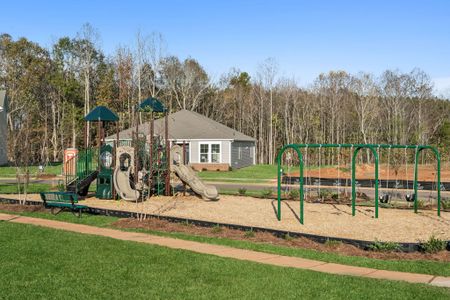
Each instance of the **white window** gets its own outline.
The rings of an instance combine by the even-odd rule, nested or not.
[[[200,143],[200,159],[199,159],[201,163],[220,163],[221,161],[221,144],[219,143]]]
[[[209,162],[209,144],[200,144],[200,162],[205,163]]]

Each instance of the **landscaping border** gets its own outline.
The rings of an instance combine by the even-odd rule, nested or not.
[[[281,237],[288,235],[292,237],[303,237],[319,243],[324,243],[330,240],[333,240],[352,245],[365,250],[376,241],[361,240],[335,237],[310,234],[293,231],[280,230],[262,227],[258,227],[242,225],[227,223],[223,223],[207,221],[180,217],[164,216],[152,214],[145,214],[145,218],[151,218],[169,221],[175,223],[189,223],[197,226],[208,227],[222,226],[228,228],[244,231],[267,232],[273,234],[274,236]],[[83,211],[91,214],[117,217],[122,218],[136,218],[144,215],[141,213],[93,207],[89,207]],[[419,251],[421,244],[419,243],[398,243],[404,252],[412,252]],[[20,200],[0,197],[0,203],[13,204],[18,204]],[[40,201],[26,200],[25,205],[43,205]],[[446,242],[450,247],[450,240]]]

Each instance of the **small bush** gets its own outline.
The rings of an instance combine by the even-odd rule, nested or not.
[[[65,186],[63,182],[61,181],[59,181],[57,185],[57,190],[60,192],[64,192],[65,190]]]
[[[424,208],[426,206],[425,201],[425,200],[418,199],[417,202],[418,209],[419,208]]]
[[[291,237],[289,233],[286,233],[283,237],[284,240],[288,241],[292,241],[293,239],[292,235]]]
[[[446,210],[450,209],[450,200],[442,200],[441,203],[442,208],[445,210]]]
[[[224,230],[219,226],[221,225],[217,225],[213,226],[213,227],[211,231],[213,234],[217,234],[222,232]]]
[[[393,242],[384,242],[376,240],[373,244],[369,245],[368,248],[371,251],[382,252],[386,252],[397,251],[401,250],[401,246],[397,243]]]
[[[264,198],[270,198],[273,194],[273,190],[271,188],[267,188],[265,189],[261,192],[261,196]]]
[[[244,237],[247,238],[252,238],[256,235],[255,234],[253,230],[246,230],[244,234]]]
[[[334,200],[338,200],[339,198],[339,194],[335,193],[334,192],[331,196],[332,199]]]
[[[192,227],[194,225],[191,223],[187,220],[186,220],[182,222],[181,221],[181,225],[189,227]]]
[[[423,252],[430,253],[436,253],[445,250],[447,246],[447,242],[438,238],[434,237],[436,236],[432,236],[426,241],[421,243],[420,247]]]
[[[332,248],[335,248],[341,245],[342,245],[342,241],[334,240],[327,239],[325,243],[324,242],[325,246]]]
[[[240,195],[245,195],[247,191],[248,190],[244,187],[242,187],[238,189],[239,196]]]
[[[293,189],[289,191],[288,196],[291,199],[299,199],[299,195],[300,195],[299,191],[297,189]]]
[[[319,197],[322,198],[326,198],[324,199],[331,197],[332,193],[330,190],[326,189],[321,189],[319,193]]]

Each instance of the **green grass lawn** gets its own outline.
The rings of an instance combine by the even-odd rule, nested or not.
[[[198,172],[199,177],[203,179],[213,181],[252,182],[263,182],[271,179],[275,179],[277,175],[277,165],[254,165],[247,167],[243,168],[225,172],[213,171],[204,171]]]
[[[32,183],[28,185],[27,193],[38,193],[48,191],[56,191],[58,187],[48,184]],[[18,188],[17,184],[13,183],[9,184],[10,183],[1,183],[0,186],[0,193],[3,194],[17,194],[18,192]],[[23,193],[23,189],[21,192]]]
[[[34,183],[30,183],[28,187],[27,191],[29,194],[34,193],[46,192],[51,191],[58,191],[58,186],[56,185],[48,184]],[[13,183],[0,183],[0,194],[16,194],[18,193],[18,189],[17,184]],[[96,184],[94,181],[90,186],[89,191],[91,192],[95,192],[96,190]]]
[[[399,299],[448,299],[450,295],[449,289],[399,282],[333,275],[304,270],[271,266],[256,263],[223,258],[156,246],[68,232],[28,225],[0,222],[0,273],[2,277],[0,283],[1,297],[7,299],[29,299],[44,298],[67,299],[228,299],[299,299],[359,299],[363,298],[370,299],[392,298]]]
[[[60,175],[62,172],[62,164],[60,163],[53,163],[46,166],[43,173],[45,174],[54,175]],[[17,171],[16,167],[12,166],[2,166],[4,167],[0,167],[0,178],[5,178],[16,177],[16,173]],[[30,175],[32,176],[36,176],[39,172],[37,164],[36,166],[31,166],[29,167]]]
[[[289,256],[299,257],[335,263],[388,270],[419,273],[443,276],[450,276],[450,270],[448,262],[441,262],[426,260],[385,260],[354,256],[347,256],[334,253],[317,251],[315,250],[274,245],[266,243],[257,243],[249,241],[235,240],[223,238],[206,237],[191,235],[183,233],[142,230],[130,230],[131,231],[136,231],[200,242],[234,247],[244,249]],[[69,212],[64,212],[57,215],[56,216],[45,212],[22,212],[21,215],[50,219],[102,227],[112,227],[112,223],[118,220],[118,218],[98,215],[83,214],[81,219]]]

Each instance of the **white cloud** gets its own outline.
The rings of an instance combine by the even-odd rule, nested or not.
[[[450,77],[443,77],[439,78],[435,78],[433,79],[434,85],[434,92],[437,96],[442,97],[449,99],[450,99]]]

